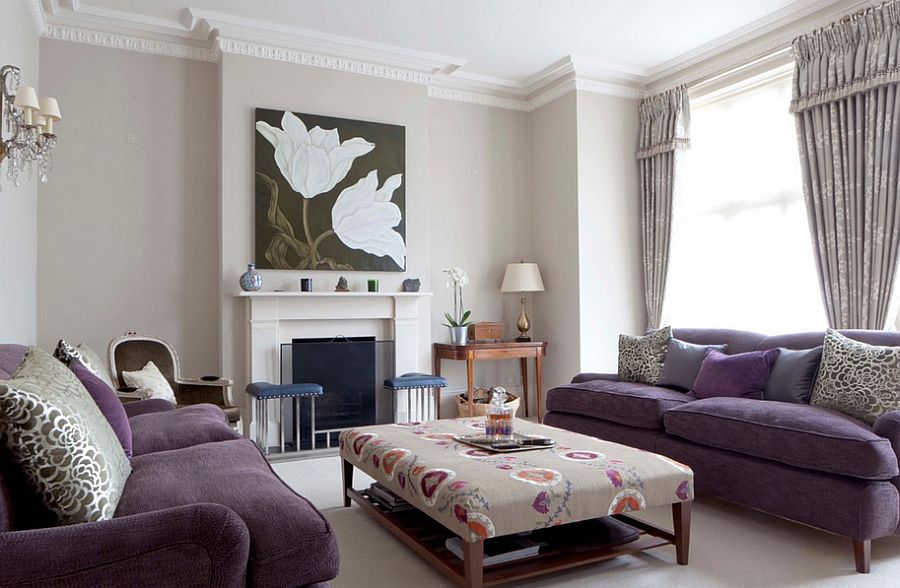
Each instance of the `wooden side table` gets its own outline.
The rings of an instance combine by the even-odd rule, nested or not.
[[[534,358],[535,364],[535,384],[538,421],[542,420],[542,360],[546,354],[547,342],[521,342],[511,341],[495,343],[472,343],[462,346],[458,346],[442,343],[434,343],[434,352],[433,369],[436,376],[441,376],[441,360],[466,360],[467,368],[467,396],[470,407],[470,415],[474,389],[474,363],[479,360],[486,360],[519,359],[523,385],[524,414],[528,417],[528,384],[527,367],[529,358]]]

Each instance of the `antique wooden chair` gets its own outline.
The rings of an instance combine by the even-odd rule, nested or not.
[[[120,397],[124,401],[137,399],[134,393],[122,390],[126,385],[122,376],[122,371],[134,371],[142,369],[149,361],[153,361],[172,387],[179,406],[203,403],[218,405],[225,412],[232,427],[240,430],[241,422],[240,408],[235,405],[232,396],[232,381],[225,378],[185,378],[181,376],[177,353],[169,343],[160,338],[130,332],[111,341],[108,348],[109,366]]]

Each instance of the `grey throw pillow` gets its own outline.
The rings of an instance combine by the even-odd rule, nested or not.
[[[709,350],[715,350],[725,354],[727,350],[727,345],[698,345],[672,338],[668,342],[664,365],[657,382],[658,386],[667,387],[686,392],[691,389],[701,365]]]
[[[653,385],[657,383],[666,355],[667,345],[671,335],[671,328],[667,326],[642,336],[619,335],[618,348],[618,376],[620,381],[641,383]]]
[[[91,396],[73,373],[64,365],[38,348],[31,347],[11,380],[0,381],[0,438],[5,440],[9,454],[48,509],[56,515],[61,524],[70,524],[112,519],[126,481],[131,472],[130,463],[115,433]]]
[[[872,425],[883,413],[900,408],[900,347],[875,346],[855,341],[829,329],[826,334],[821,364],[811,397],[810,404],[844,413]]]
[[[772,368],[764,393],[765,400],[804,404],[808,402],[816,378],[823,352],[823,346],[805,350],[792,350],[780,348],[780,352]]]
[[[99,378],[111,388],[115,390],[116,386],[112,382],[108,369],[98,354],[84,343],[74,346],[61,339],[58,343],[53,356],[68,366],[74,361],[83,365],[86,369]]]

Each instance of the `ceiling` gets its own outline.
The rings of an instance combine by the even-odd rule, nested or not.
[[[91,7],[186,24],[188,9],[206,10],[449,56],[464,61],[467,73],[523,80],[569,54],[602,61],[640,74],[702,45],[763,20],[788,11],[832,4],[830,0],[391,0],[58,0],[60,5],[74,4],[77,10],[89,13]]]

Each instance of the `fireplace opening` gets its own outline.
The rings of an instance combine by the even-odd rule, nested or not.
[[[394,376],[394,340],[377,340],[373,337],[338,337],[331,338],[314,338],[292,339],[291,343],[281,345],[281,383],[317,383],[323,387],[324,394],[316,398],[313,416],[312,403],[305,399],[300,401],[300,440],[295,439],[295,414],[292,402],[285,402],[281,409],[285,432],[290,431],[291,440],[286,440],[286,446],[302,450],[337,446],[338,432],[353,427],[392,422],[393,415],[393,397],[383,391],[383,380]],[[312,440],[313,417],[316,434]]]

